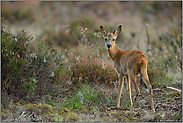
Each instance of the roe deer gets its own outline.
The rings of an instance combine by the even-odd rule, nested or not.
[[[147,62],[148,62],[147,58],[143,52],[138,50],[134,51],[128,50],[122,50],[117,48],[115,42],[115,41],[120,33],[121,31],[122,25],[119,25],[115,31],[113,33],[107,32],[106,31],[103,27],[104,26],[100,26],[100,31],[103,36],[104,39],[107,43],[107,47],[109,55],[112,59],[114,63],[114,67],[118,75],[118,82],[120,86],[119,87],[118,98],[117,107],[120,107],[120,99],[122,91],[124,80],[124,76],[126,76],[128,84],[128,88],[130,101],[131,105],[131,110],[134,111],[134,107],[140,92],[138,86],[136,82],[136,76],[140,74],[140,76],[145,83],[149,91],[151,100],[151,107],[154,113],[155,111],[153,101],[153,95],[152,88],[150,84],[147,72]],[[135,96],[134,101],[132,104],[130,80],[133,81],[135,88],[136,94],[136,98]]]

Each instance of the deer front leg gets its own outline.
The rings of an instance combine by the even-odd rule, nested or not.
[[[118,98],[117,107],[120,107],[120,100],[123,86],[124,81],[124,77],[120,72],[118,75],[119,80],[118,80],[120,85],[119,88],[118,94]]]
[[[132,108],[133,103],[132,103],[131,90],[131,86],[130,77],[128,75],[127,77],[128,89],[130,101],[131,106]]]

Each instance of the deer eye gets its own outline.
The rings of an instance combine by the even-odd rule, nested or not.
[[[105,41],[107,41],[107,38],[105,38]]]
[[[115,39],[111,40],[114,41],[115,41]]]

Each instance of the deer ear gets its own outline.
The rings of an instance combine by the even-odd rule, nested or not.
[[[107,33],[105,29],[102,27],[104,26],[100,26],[100,31],[102,34],[103,35],[107,35]]]
[[[118,35],[119,35],[121,31],[122,25],[119,25],[113,33],[113,34]]]

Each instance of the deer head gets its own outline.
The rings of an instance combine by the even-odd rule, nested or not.
[[[100,25],[100,31],[103,36],[104,40],[108,43],[106,45],[108,49],[110,49],[115,46],[115,42],[117,38],[121,31],[122,25],[119,25],[113,33],[107,32],[102,25],[101,27]]]

